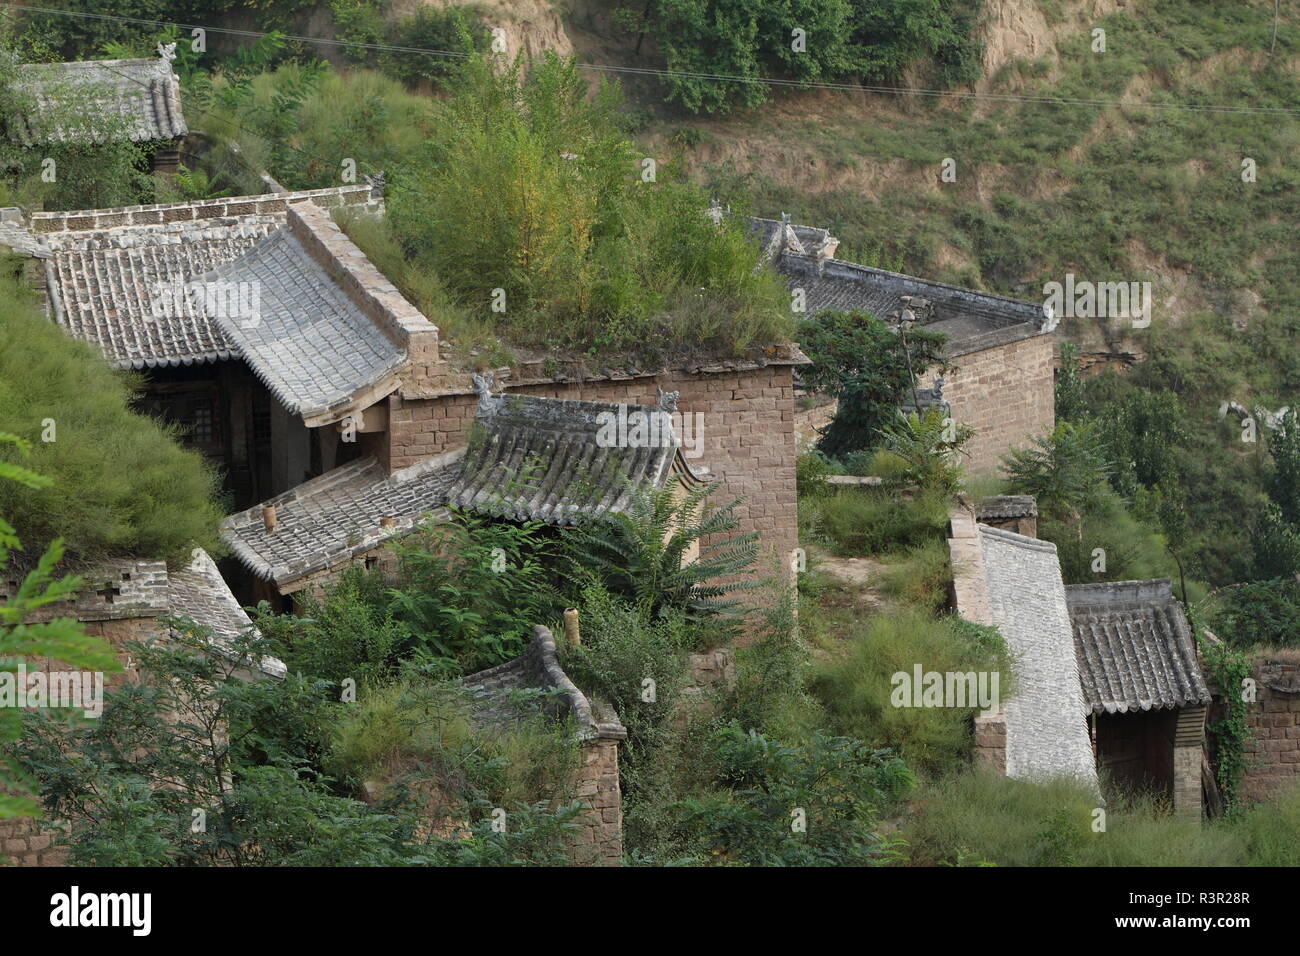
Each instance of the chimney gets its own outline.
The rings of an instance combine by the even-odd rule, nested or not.
[[[581,645],[579,626],[579,614],[577,608],[569,608],[564,611],[563,619],[566,642],[571,650]]]
[[[267,534],[273,533],[277,525],[276,507],[272,505],[262,505],[261,512],[265,530]]]
[[[386,529],[395,527],[395,518],[391,516],[382,516],[380,519],[380,527]]]

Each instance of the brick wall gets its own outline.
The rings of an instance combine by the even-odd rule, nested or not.
[[[654,405],[657,387],[679,392],[678,410],[684,416],[702,413],[701,457],[689,459],[694,466],[709,468],[722,484],[712,499],[720,504],[741,496],[738,532],[759,531],[765,553],[765,567],[786,566],[784,556],[797,545],[794,415],[792,372],[790,365],[770,365],[759,369],[697,374],[674,372],[615,381],[529,385],[516,389],[521,393],[556,398]],[[388,466],[391,472],[465,445],[477,402],[474,394],[454,394],[431,399],[389,398]]]
[[[575,821],[579,829],[571,836],[571,857],[576,865],[619,866],[622,861],[622,830],[621,793],[618,760],[618,739],[597,738],[584,743],[581,748],[581,762],[573,781],[575,798],[584,803],[584,808]]]
[[[965,464],[968,475],[987,475],[999,473],[1000,460],[1011,448],[1028,446],[1030,439],[1050,432],[1054,425],[1054,340],[1052,335],[1034,335],[1011,343],[958,356],[952,360],[954,368],[944,376],[943,397],[950,404],[953,420],[975,428],[975,434],[966,447],[970,454]],[[935,372],[931,371],[922,376],[922,387],[933,387]]]
[[[62,866],[66,860],[66,850],[59,845],[59,830],[43,825],[38,819],[20,818],[0,821],[0,866]],[[122,672],[104,674],[104,689],[105,693],[138,676],[138,669],[132,666],[125,649],[127,642],[147,640],[165,631],[154,618],[84,621],[83,627],[87,634],[102,638],[117,651],[119,660],[124,666]],[[24,662],[28,672],[43,671],[48,673],[72,670],[68,665],[46,658],[29,658]]]
[[[1256,700],[1248,705],[1247,716],[1249,739],[1246,746],[1247,767],[1242,787],[1245,800],[1251,802],[1269,799],[1300,783],[1300,662],[1266,657],[1251,661],[1251,676],[1256,682]]]

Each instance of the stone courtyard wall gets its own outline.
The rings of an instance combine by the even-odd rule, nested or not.
[[[1250,673],[1256,684],[1256,701],[1248,705],[1247,714],[1248,739],[1245,754],[1247,765],[1242,785],[1243,798],[1249,802],[1271,799],[1300,784],[1300,660],[1258,656],[1252,661]]]

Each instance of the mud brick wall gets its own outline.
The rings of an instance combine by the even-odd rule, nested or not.
[[[1251,676],[1256,682],[1256,700],[1248,705],[1247,716],[1249,739],[1246,745],[1246,769],[1242,788],[1244,798],[1249,802],[1271,799],[1288,789],[1300,784],[1300,661],[1263,657],[1251,662]]]
[[[712,500],[719,505],[742,496],[737,512],[740,523],[737,533],[760,531],[766,568],[786,567],[788,553],[797,545],[794,412],[792,370],[789,365],[771,365],[757,369],[711,373],[672,372],[626,379],[520,386],[519,393],[566,399],[655,405],[658,388],[679,392],[678,410],[684,416],[702,413],[701,457],[688,459],[694,467],[707,467],[722,483]],[[465,445],[478,400],[469,393],[422,399],[389,397],[388,466],[390,472]]]
[[[0,821],[0,866],[61,866],[66,862],[67,850],[59,845],[60,832],[31,817]],[[138,670],[131,661],[125,649],[127,642],[143,641],[166,631],[155,618],[121,619],[83,622],[85,633],[102,638],[114,648],[123,667],[123,671],[104,674],[104,693],[138,677]],[[28,673],[36,671],[52,672],[74,670],[67,665],[51,659],[29,658],[25,662]]]
[[[953,419],[974,429],[975,435],[965,447],[971,456],[964,461],[969,475],[993,475],[999,473],[1000,460],[1011,448],[1028,446],[1030,439],[1049,433],[1054,426],[1054,341],[1052,335],[1034,335],[1011,343],[958,356],[951,360],[954,368],[944,375],[943,397],[950,405]],[[923,387],[932,387],[936,375],[933,370],[922,376]]]
[[[570,854],[575,865],[618,866],[622,861],[622,821],[617,739],[597,738],[583,743],[581,750],[581,765],[575,773],[574,786],[575,798],[583,802],[584,808],[575,821],[579,829],[571,836]]]

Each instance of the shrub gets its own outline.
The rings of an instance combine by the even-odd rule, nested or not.
[[[174,430],[129,409],[134,393],[131,380],[116,374],[90,346],[73,340],[39,313],[27,294],[10,280],[0,280],[0,427],[31,442],[30,467],[53,480],[46,488],[0,484],[0,509],[26,544],[42,549],[56,537],[64,538],[70,556],[86,560],[119,555],[146,558],[186,559],[194,546],[220,552],[216,527],[223,514],[216,503],[217,477],[199,454],[180,447]]]
[[[633,493],[625,510],[587,518],[564,532],[564,544],[575,570],[568,575],[579,586],[595,581],[632,604],[648,620],[668,611],[679,612],[697,628],[723,615],[736,616],[747,610],[735,593],[753,590],[758,584],[736,578],[753,573],[758,550],[756,532],[730,536],[739,523],[734,513],[739,498],[719,508],[708,508],[708,498],[718,487],[712,483],[697,486],[680,499],[673,487]],[[698,546],[698,558],[685,564],[683,560],[693,546]]]
[[[895,803],[910,789],[913,779],[903,762],[886,750],[873,750],[859,741],[814,730],[796,745],[783,744],[733,722],[719,729],[711,740],[719,759],[720,781],[727,789],[684,801],[681,808],[700,848],[710,855],[711,862],[724,865],[777,866],[878,865],[898,858],[897,846],[879,836],[874,825],[879,812]]]
[[[810,689],[823,702],[833,731],[854,737],[873,747],[890,747],[916,769],[935,772],[961,765],[968,757],[970,746],[970,722],[976,708],[893,706],[894,673],[912,674],[919,663],[923,672],[998,672],[999,694],[1004,700],[1013,690],[1012,672],[1004,646],[986,635],[972,635],[966,626],[934,618],[917,609],[905,608],[876,614],[864,623],[844,622],[843,652],[817,668]]]
[[[1300,583],[1289,577],[1235,585],[1216,593],[1216,608],[1210,615],[1210,627],[1217,636],[1242,649],[1300,647]]]
[[[593,100],[574,63],[549,55],[524,75],[521,61],[497,76],[488,62],[471,59],[449,98],[436,103],[426,151],[407,166],[390,191],[389,213],[401,246],[422,270],[435,273],[460,304],[470,308],[510,344],[599,352],[630,352],[647,361],[663,361],[670,346],[740,353],[790,336],[789,313],[779,279],[769,270],[755,269],[758,254],[737,216],[715,226],[706,215],[707,196],[666,168],[659,168],[653,181],[642,180],[639,150],[620,131],[619,105],[612,90],[604,87]]]

